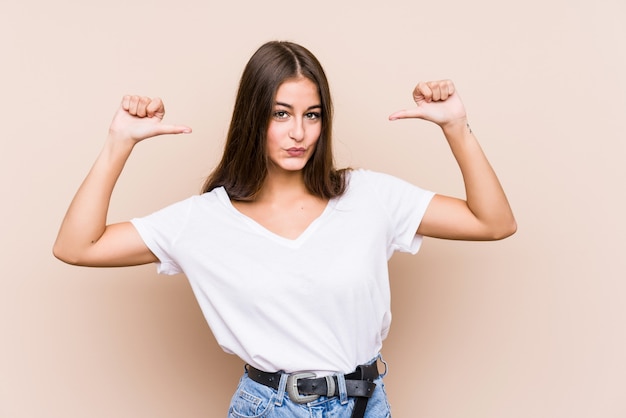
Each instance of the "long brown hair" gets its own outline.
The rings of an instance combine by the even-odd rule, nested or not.
[[[289,78],[306,77],[317,85],[322,107],[321,112],[322,130],[314,151],[303,170],[304,181],[307,188],[313,195],[327,199],[341,195],[345,190],[345,170],[337,170],[334,166],[331,142],[333,109],[328,81],[321,65],[315,56],[305,48],[297,44],[284,41],[271,41],[261,46],[249,60],[242,74],[221,162],[205,181],[201,192],[205,193],[223,185],[232,200],[248,201],[253,200],[260,190],[267,175],[266,139],[269,122],[272,114],[276,93],[280,85]]]

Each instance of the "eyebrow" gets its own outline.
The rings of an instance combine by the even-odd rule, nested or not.
[[[293,106],[289,104],[281,102],[276,102],[275,105],[280,106],[286,107],[290,109],[293,109]],[[319,109],[321,109],[321,104],[316,104],[318,105],[313,105],[307,108],[306,110]]]

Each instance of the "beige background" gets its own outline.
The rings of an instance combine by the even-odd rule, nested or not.
[[[626,417],[626,288],[623,256],[624,218],[626,75],[626,4],[623,0],[502,2],[493,0],[425,2],[400,0],[386,4],[360,1],[267,2],[163,1],[2,0],[0,4],[1,179],[0,370],[0,418],[222,417],[243,365],[219,350],[183,277],[157,276],[153,266],[121,269],[90,269],[67,266],[52,258],[51,247],[66,206],[97,154],[121,95],[128,93],[163,96],[169,109],[168,120],[193,126],[193,136],[160,138],[138,146],[117,188],[111,210],[111,221],[143,215],[196,192],[219,156],[241,70],[252,52],[267,39],[288,39],[307,45],[325,65],[335,97],[337,151],[340,164],[385,171],[439,192],[463,195],[461,179],[445,143],[435,127],[415,121],[387,122],[388,113],[411,105],[411,89],[418,80],[452,77],[463,96],[474,129],[501,178],[517,216],[520,231],[508,240],[491,244],[427,240],[418,256],[397,255],[391,261],[394,322],[384,353],[391,366],[386,380],[395,417],[453,418]]]

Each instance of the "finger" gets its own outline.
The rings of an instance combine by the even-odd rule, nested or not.
[[[418,108],[414,108],[412,109],[408,109],[397,111],[393,113],[389,116],[389,120],[392,121],[400,119],[419,118],[421,117],[421,112]]]
[[[441,81],[432,82],[432,89],[438,91],[438,98],[437,94],[433,94],[433,101],[445,101],[453,94],[455,89],[454,85],[451,80],[439,80]]]
[[[151,100],[149,97],[139,97],[138,103],[137,105],[136,116],[140,117],[142,118],[147,116],[147,112],[146,109],[149,104]]]
[[[188,134],[192,132],[192,130],[190,127],[183,125],[179,125],[159,124],[155,129],[155,135],[178,134]]]
[[[447,100],[450,94],[449,84],[446,80],[441,83],[440,84],[440,99],[443,101]]]
[[[135,116],[137,114],[137,110],[139,103],[139,96],[134,95],[130,97],[129,102],[129,106],[128,111],[131,115]]]
[[[454,83],[450,80],[444,80],[448,93],[449,96],[454,94],[455,90],[455,88]]]
[[[128,111],[130,107],[130,101],[131,97],[130,95],[126,95],[124,96],[123,96],[121,105],[124,110]]]
[[[160,118],[161,119],[163,119],[165,112],[165,110],[163,102],[160,98],[157,97],[152,99],[146,108],[147,116],[151,117],[156,116]]]
[[[441,100],[442,93],[441,90],[441,83],[439,82],[428,82],[429,86],[432,92],[431,100],[436,102]]]
[[[413,92],[413,97],[414,101],[418,104],[423,101],[430,102],[432,99],[432,91],[430,87],[427,83],[423,82],[419,82],[415,88]]]

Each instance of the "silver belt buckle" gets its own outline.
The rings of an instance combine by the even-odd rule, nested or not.
[[[298,373],[289,375],[287,381],[287,392],[289,397],[293,402],[298,404],[302,404],[310,402],[317,400],[321,396],[316,394],[308,395],[300,395],[299,391],[297,386],[300,379],[314,378],[317,376],[313,373]]]

